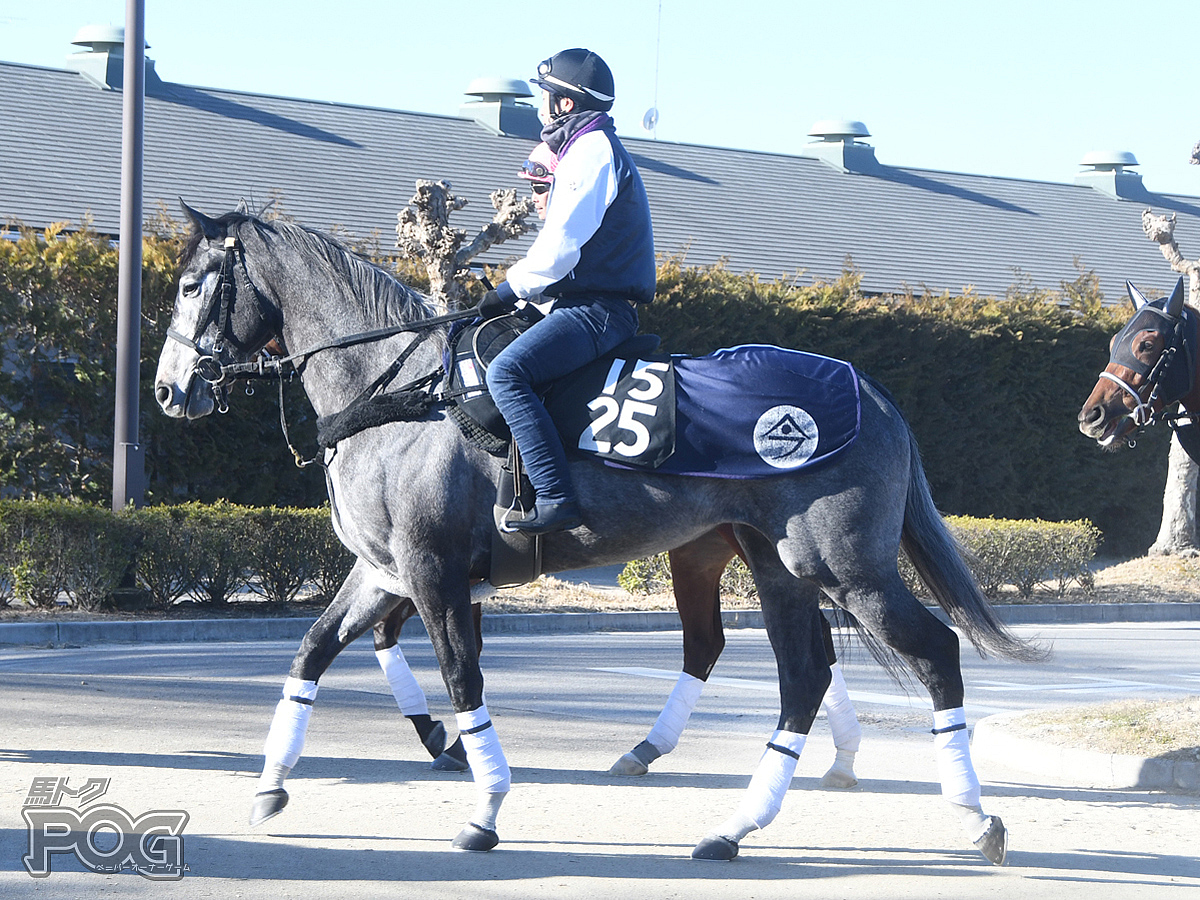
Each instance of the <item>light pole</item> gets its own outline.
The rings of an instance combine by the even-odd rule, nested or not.
[[[127,0],[124,49],[121,189],[117,339],[112,508],[117,511],[129,505],[141,506],[144,498],[145,470],[145,451],[139,440],[139,385],[142,253],[143,161],[145,69],[144,0]]]

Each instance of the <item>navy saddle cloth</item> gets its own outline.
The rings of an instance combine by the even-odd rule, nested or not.
[[[813,354],[765,345],[746,345],[723,349],[702,358],[653,353],[658,338],[641,336],[552,385],[543,396],[568,451],[602,458],[608,465],[674,474],[734,478],[757,478],[777,475],[822,463],[850,446],[858,435],[860,420],[858,376],[850,363]],[[483,368],[519,331],[494,319],[480,335],[467,328],[450,353],[451,386],[459,390],[476,387],[458,401],[461,409],[492,433],[507,438],[507,431],[483,385]]]

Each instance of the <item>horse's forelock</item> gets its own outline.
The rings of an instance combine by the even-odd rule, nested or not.
[[[193,258],[206,237],[202,229],[193,221],[192,226],[180,256],[179,272],[181,272]],[[252,222],[259,226],[265,224],[244,212],[234,211],[224,214],[212,221],[227,234],[230,229],[247,222]]]

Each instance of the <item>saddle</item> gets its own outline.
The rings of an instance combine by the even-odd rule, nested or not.
[[[661,341],[656,335],[637,335],[606,354],[539,392],[567,447],[654,469],[674,451],[674,382],[672,357],[657,352]],[[469,324],[451,330],[445,365],[452,404],[451,415],[469,440],[496,456],[505,454],[511,441],[510,431],[484,384],[486,369],[493,359],[533,322],[516,313]],[[634,427],[633,441],[607,432],[623,417],[621,428]]]

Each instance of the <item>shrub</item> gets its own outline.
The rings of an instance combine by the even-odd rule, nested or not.
[[[1094,588],[1094,579],[1089,565],[1095,555],[1100,539],[1100,531],[1087,520],[1072,522],[1046,522],[1039,520],[1018,520],[980,519],[958,516],[946,519],[951,531],[966,551],[966,560],[985,594],[994,599],[1002,597],[1006,588],[1012,587],[1020,598],[1029,599],[1038,587],[1060,598],[1073,583],[1090,593]],[[618,584],[629,592],[649,594],[669,592],[671,585],[668,557],[664,554],[630,562],[618,576]],[[749,569],[736,557],[722,575],[720,590],[724,597],[756,602],[757,595]],[[901,551],[898,561],[900,573],[906,584],[918,597],[929,597],[912,566]]]
[[[270,602],[291,602],[306,585],[315,585],[317,595],[328,603],[352,567],[354,558],[339,542],[331,526],[328,509],[283,509],[272,507],[249,511],[246,521],[255,534],[250,542],[252,583]]]
[[[39,608],[55,608],[62,595],[79,608],[93,610],[106,602],[130,570],[137,542],[137,530],[129,520],[117,517],[100,507],[56,499],[38,503],[0,502],[0,529],[8,549],[5,560],[14,599]]]
[[[221,502],[209,505],[196,503],[125,510],[115,515],[106,509],[58,499],[38,501],[0,500],[0,602],[16,601],[40,608],[55,608],[63,598],[81,609],[94,609],[107,602],[126,578],[131,576],[157,607],[168,607],[186,596],[217,604],[224,604],[248,586],[270,602],[290,602],[305,588],[313,589],[313,598],[328,603],[354,565],[354,556],[342,546],[331,527],[329,508],[252,508]]]
[[[230,598],[248,585],[253,554],[252,542],[254,534],[247,521],[247,509],[224,501],[219,501],[210,505],[195,503],[186,505],[187,513],[195,530],[193,536],[195,585],[201,599],[216,604],[226,604]]]
[[[173,506],[157,506],[123,512],[139,529],[141,538],[137,553],[136,576],[138,585],[148,593],[154,604],[160,607],[169,607],[180,597],[195,589],[199,578],[198,527],[192,512],[196,505]]]
[[[324,507],[313,509],[297,509],[292,512],[303,519],[307,534],[307,540],[314,558],[310,569],[312,582],[315,592],[314,599],[327,604],[331,601],[349,574],[355,562],[355,557],[341,542],[332,528],[330,508],[327,503]]]

